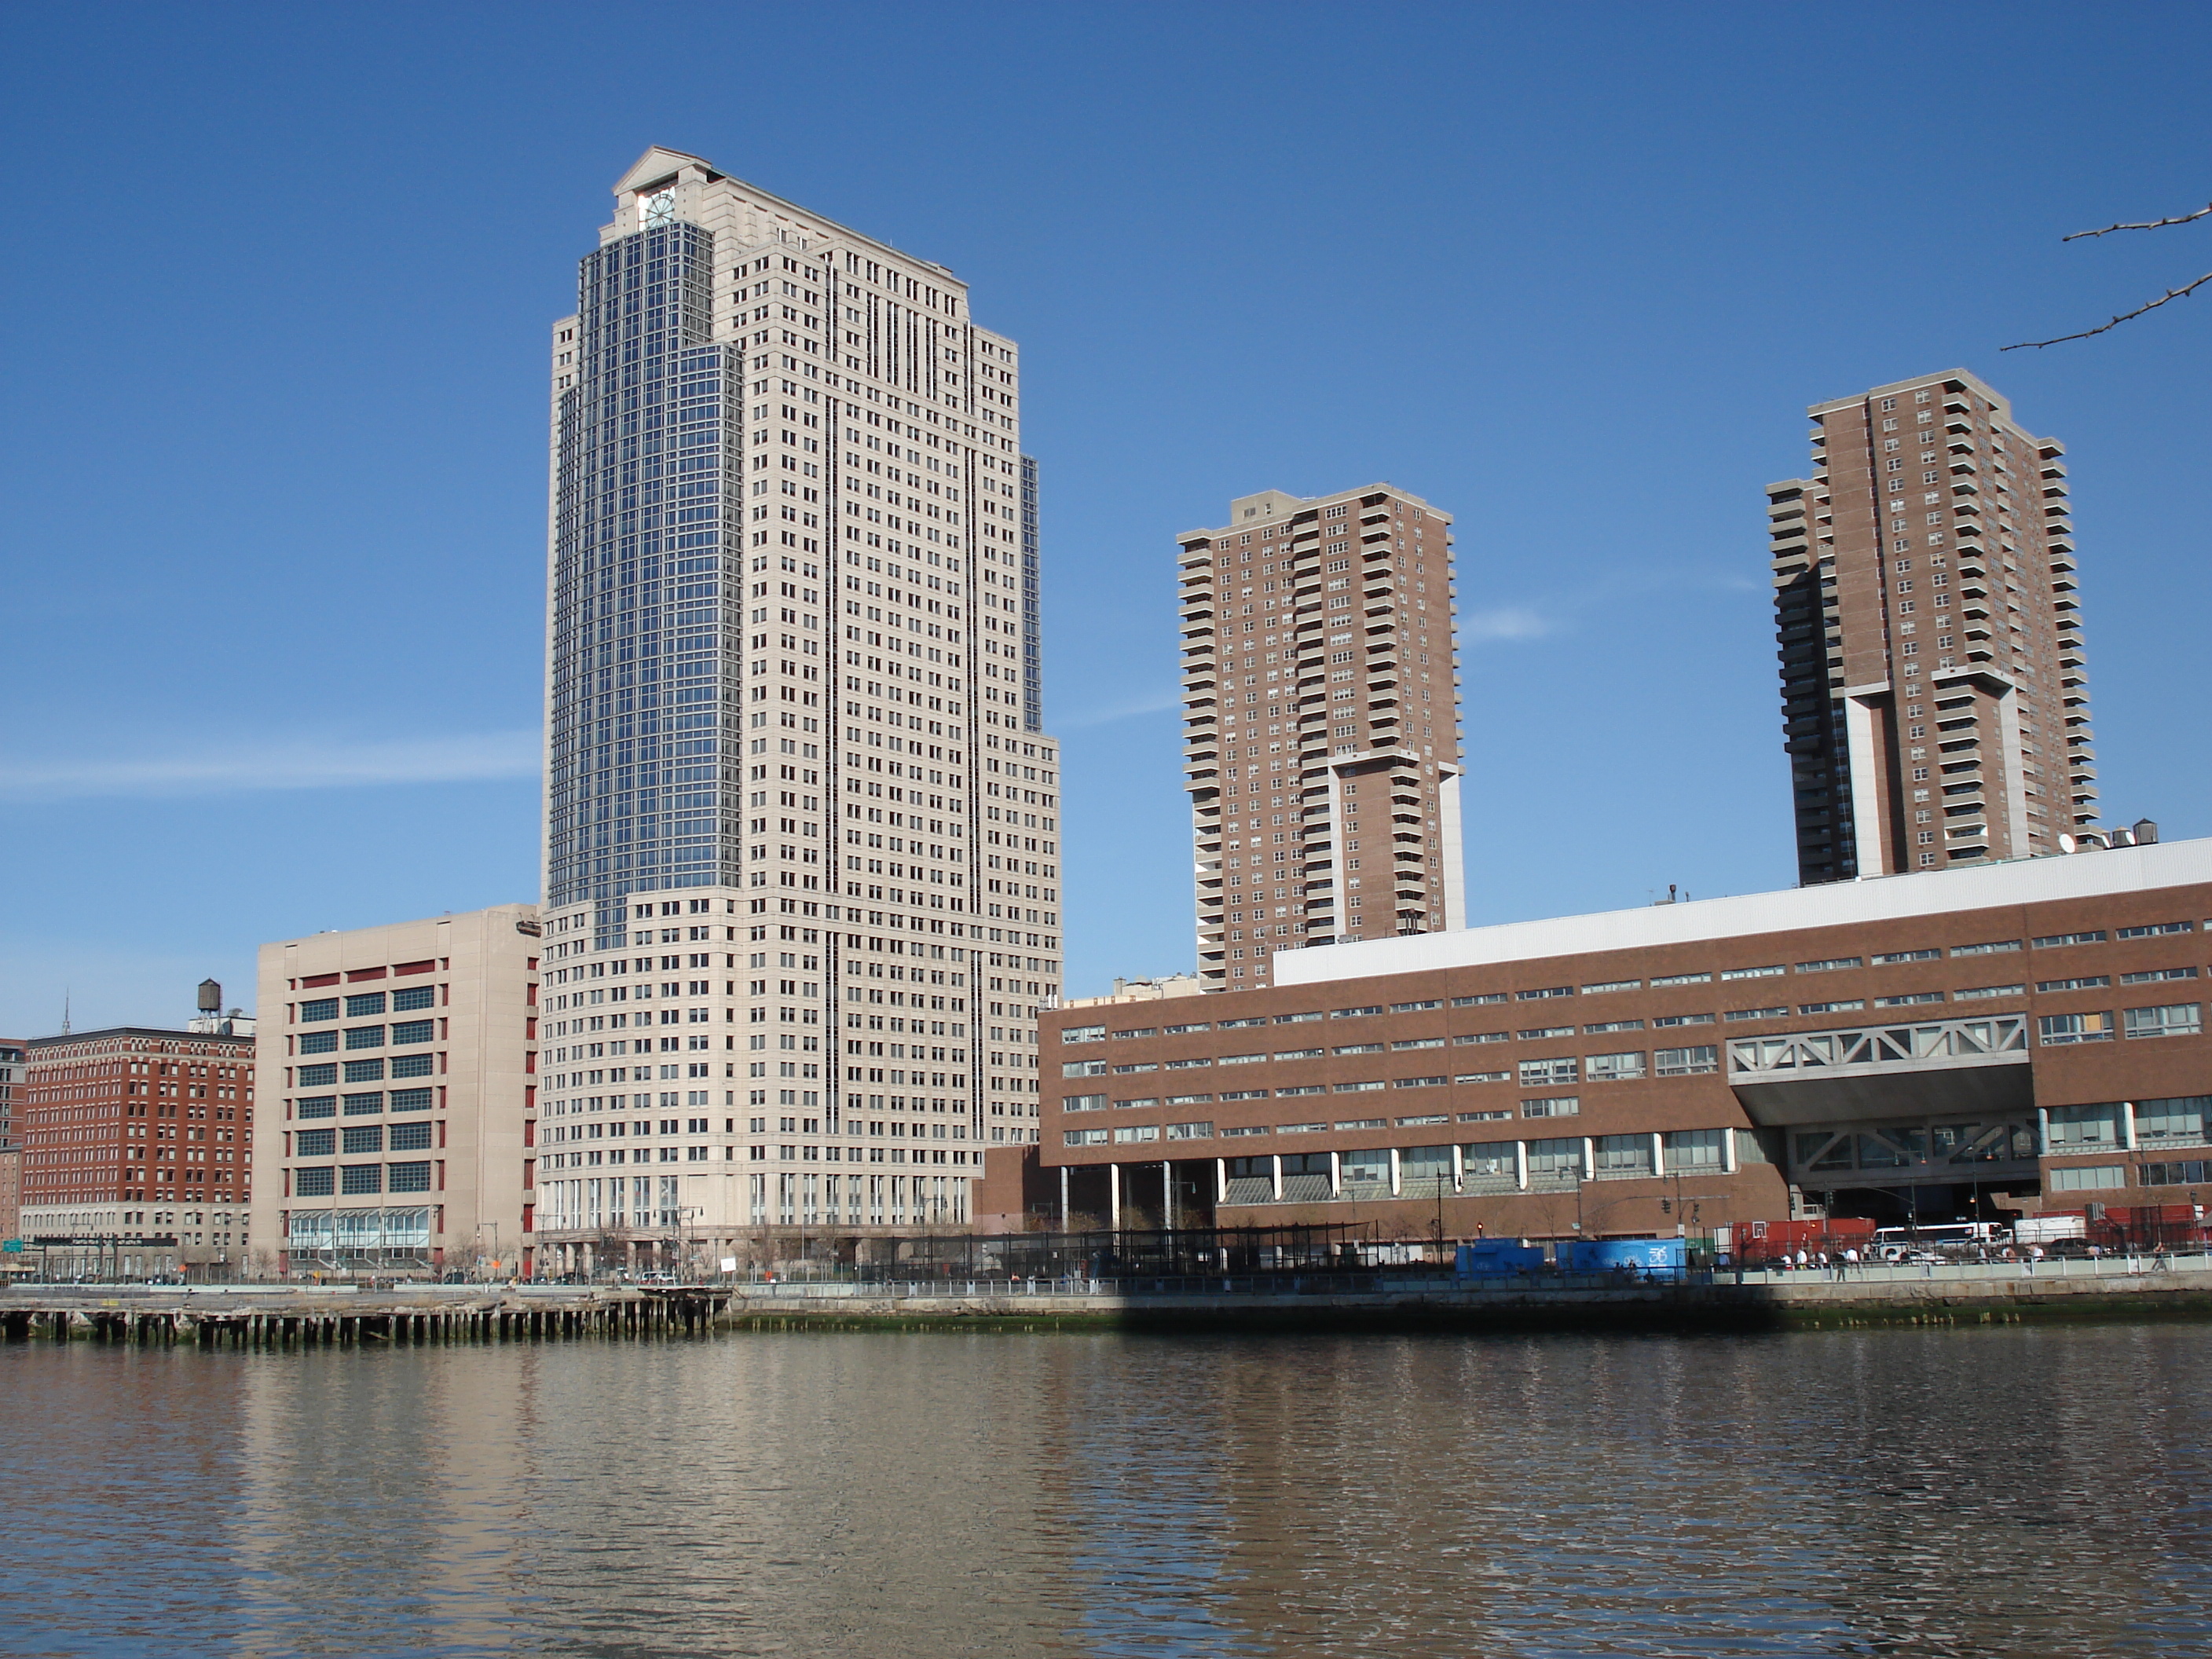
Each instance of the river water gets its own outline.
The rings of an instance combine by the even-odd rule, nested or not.
[[[33,1343],[0,1349],[7,1543],[0,1561],[0,1651],[15,1655],[788,1655],[816,1659],[929,1659],[954,1655],[1328,1656],[2203,1655],[2212,1651],[2212,1328],[2165,1325],[2061,1329],[2013,1327],[1676,1338],[1179,1339],[1086,1334],[741,1334],[687,1341],[222,1355]]]

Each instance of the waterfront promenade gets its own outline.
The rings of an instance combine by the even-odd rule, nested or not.
[[[384,1288],[248,1285],[212,1286],[18,1285],[0,1292],[0,1332],[10,1337],[266,1346],[695,1335],[715,1330],[963,1328],[1255,1330],[1423,1329],[1472,1333],[1532,1328],[1778,1328],[1878,1323],[1982,1322],[2046,1319],[2212,1316],[2212,1256],[2146,1255],[2039,1262],[1883,1265],[1837,1271],[1726,1269],[1655,1276],[1543,1274],[1476,1279],[1364,1274],[1089,1279],[732,1281],[665,1286],[425,1285]]]

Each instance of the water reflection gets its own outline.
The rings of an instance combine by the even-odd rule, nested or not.
[[[2212,1645],[2206,1562],[2207,1329],[2179,1327],[1817,1333],[1772,1338],[1183,1340],[1097,1336],[738,1336],[700,1343],[222,1356],[29,1346],[0,1351],[10,1411],[0,1429],[14,1498],[6,1648],[28,1653],[732,1655],[1411,1655],[2200,1654]]]

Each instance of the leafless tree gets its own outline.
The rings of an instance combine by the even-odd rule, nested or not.
[[[2104,324],[2087,330],[2045,340],[2018,343],[2001,349],[2037,349],[2100,334],[2177,299],[2185,297],[2212,281],[2212,272],[2209,272],[2184,287],[2172,289],[2130,312],[2117,315]],[[2123,230],[2152,230],[2185,223],[2212,216],[2212,204],[2188,214],[2169,217],[2153,222],[2118,223],[2098,229],[2073,234],[2061,240],[2067,241],[2102,236]]]

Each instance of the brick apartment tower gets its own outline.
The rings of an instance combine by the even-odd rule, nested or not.
[[[1274,954],[1303,946],[1456,928],[1465,926],[1459,810],[1460,759],[1449,516],[1385,483],[1309,500],[1272,490],[1232,501],[1231,526],[1178,538],[1188,778],[1194,823],[1200,978],[1209,992],[1267,986]]]
[[[2059,836],[2095,823],[2098,798],[2063,444],[2025,433],[2000,395],[1965,371],[1951,370],[1812,407],[1813,475],[1767,488],[1787,750],[1791,759],[1801,884],[2060,853]]]

